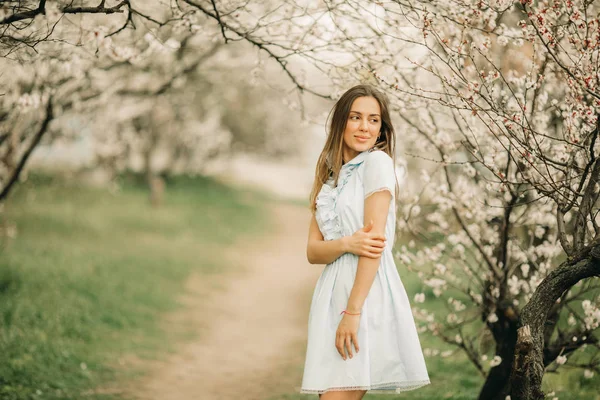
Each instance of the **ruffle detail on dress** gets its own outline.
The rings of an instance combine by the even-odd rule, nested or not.
[[[332,180],[328,180],[323,186],[316,200],[316,207],[315,217],[325,240],[334,240],[342,237],[342,231],[339,218],[335,210],[335,206],[337,198],[337,189],[332,187]]]
[[[334,240],[343,237],[342,225],[338,214],[335,209],[338,197],[341,191],[348,181],[352,173],[362,162],[345,166],[341,169],[337,187],[333,187],[334,183],[334,179],[330,178],[322,187],[316,199],[316,209],[315,216],[316,220],[325,240]]]

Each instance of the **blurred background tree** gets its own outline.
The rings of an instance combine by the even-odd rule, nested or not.
[[[68,1],[3,2],[0,23],[5,28],[0,39],[3,57],[0,61],[7,79],[2,98],[0,146],[2,164],[0,201],[5,199],[22,172],[33,149],[41,143],[48,145],[56,141],[82,141],[85,135],[91,136],[95,161],[89,162],[92,168],[103,167],[110,176],[127,169],[143,171],[150,183],[169,173],[199,173],[210,159],[237,151],[247,151],[273,156],[282,156],[294,150],[299,136],[288,133],[295,122],[301,122],[299,114],[267,112],[282,105],[281,89],[296,89],[283,77],[265,79],[261,77],[264,61],[252,47],[257,47],[272,56],[267,44],[246,34],[244,39],[228,40],[220,26],[211,22],[217,15],[194,2],[182,2],[169,6],[158,3],[136,2],[83,2],[77,7]],[[251,22],[253,5],[240,6],[232,3],[228,16],[235,12],[241,21]],[[281,67],[286,64],[274,57]],[[266,11],[267,4],[257,7]],[[230,44],[225,49],[223,39]],[[71,129],[75,119],[77,129]]]

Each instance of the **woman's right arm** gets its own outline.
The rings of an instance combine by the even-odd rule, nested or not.
[[[372,258],[380,258],[385,246],[385,237],[369,232],[371,227],[362,228],[351,236],[346,236],[339,239],[331,240],[325,240],[318,226],[314,213],[313,213],[310,224],[307,248],[307,259],[310,264],[328,264],[334,261],[345,253],[349,252],[361,256]]]

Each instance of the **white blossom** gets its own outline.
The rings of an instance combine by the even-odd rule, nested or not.
[[[441,351],[440,356],[446,358],[452,355],[453,353],[453,351],[451,350],[447,350],[442,352]]]
[[[497,41],[500,46],[505,47],[509,42],[509,38],[505,37],[507,36],[500,35],[499,37],[498,35]]]
[[[490,359],[490,367],[494,367],[500,365],[502,361],[502,358],[500,356],[496,355],[491,361]]]
[[[586,300],[582,301],[582,307],[584,311],[584,317],[585,325],[587,330],[594,330],[600,326],[600,309],[594,304],[590,300]]]
[[[498,321],[498,315],[497,317],[496,313],[493,312],[489,314],[487,318],[487,321],[491,323],[494,323]]]

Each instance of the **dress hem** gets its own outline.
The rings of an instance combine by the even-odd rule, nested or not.
[[[342,391],[365,390],[380,394],[396,394],[420,388],[431,383],[428,379],[423,381],[401,382],[391,382],[364,386],[342,387],[332,387],[325,389],[309,389],[301,388],[299,392],[302,394],[322,394],[331,391]]]

